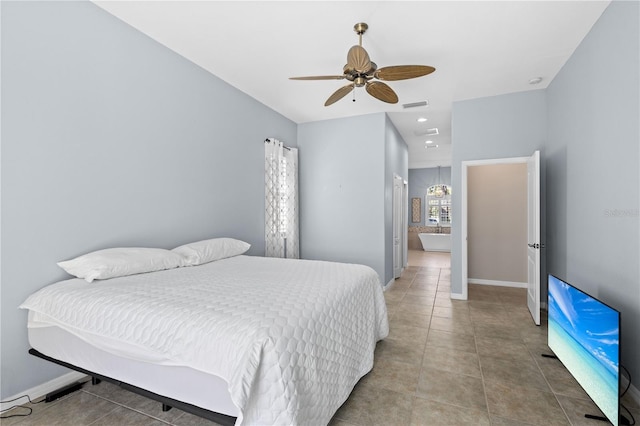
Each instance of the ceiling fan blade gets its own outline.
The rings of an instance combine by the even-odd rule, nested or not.
[[[368,54],[364,48],[358,45],[353,45],[350,49],[347,56],[347,69],[354,70],[360,73],[365,73],[371,69],[371,62]]]
[[[349,84],[349,85],[344,86],[339,89],[330,96],[325,103],[324,106],[328,106],[336,102],[345,96],[353,90],[354,86],[353,84]]]
[[[315,76],[293,77],[288,78],[291,80],[338,80],[343,79],[346,77],[343,75],[327,75],[323,76]]]
[[[434,67],[422,65],[401,65],[399,66],[392,66],[380,68],[374,73],[374,77],[381,80],[390,81],[401,80],[415,78],[430,74],[435,71]]]
[[[386,84],[381,82],[376,81],[366,82],[366,90],[369,94],[378,99],[384,102],[394,104],[398,102],[398,98],[396,93]]]

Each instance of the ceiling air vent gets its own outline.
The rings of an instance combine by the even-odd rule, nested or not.
[[[417,136],[423,136],[427,135],[429,136],[438,135],[439,133],[438,128],[432,128],[421,131],[416,131],[413,133]]]
[[[413,108],[417,107],[428,106],[428,101],[425,100],[425,101],[416,102],[412,103],[403,104],[403,108],[407,109],[408,108]]]

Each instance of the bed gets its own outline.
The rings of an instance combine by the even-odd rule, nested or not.
[[[77,277],[47,286],[30,296],[20,308],[28,309],[28,337],[34,354],[100,378],[107,378],[135,389],[182,404],[196,414],[212,413],[239,425],[326,425],[348,396],[359,379],[372,369],[375,344],[389,334],[386,307],[377,273],[367,266],[319,261],[283,259],[238,255],[194,266],[181,267],[87,282]]]

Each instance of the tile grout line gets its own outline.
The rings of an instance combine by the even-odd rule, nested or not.
[[[548,380],[546,375],[540,366],[538,361],[534,356],[534,362],[539,371],[543,378],[549,389],[553,395],[555,400],[566,418],[569,424],[573,426],[573,422],[572,422],[568,412],[558,398],[558,395],[553,388]],[[531,350],[528,351],[531,353]]]
[[[492,415],[488,398],[487,393],[485,376],[480,356],[480,352],[478,348],[478,341],[476,337],[476,332],[473,321],[471,319],[471,327],[473,331],[473,335],[474,343],[478,360],[478,366],[480,370],[480,377],[482,384],[483,393],[489,425],[493,425]],[[467,304],[467,309],[469,313],[469,317],[472,317],[471,313],[471,309],[469,304]],[[466,300],[469,301],[469,296]]]
[[[435,301],[435,296],[431,306],[430,316],[428,316],[429,320],[429,324],[427,328],[427,335],[424,344],[422,348],[420,364],[420,372],[417,383],[412,395],[411,405],[411,409],[409,415],[409,421],[411,422],[413,418],[415,407],[416,400],[419,398],[418,394],[418,390],[422,376],[425,372],[424,367],[425,354],[431,329],[431,324],[433,313],[433,308]],[[411,288],[418,274],[417,272],[413,278],[410,286],[408,287]],[[420,267],[419,272],[424,267]]]
[[[104,413],[104,414],[88,424],[87,426],[90,426],[101,420],[105,418],[110,414],[117,410],[119,404],[117,404],[112,401],[106,400],[109,402],[115,405],[117,405],[107,412]],[[92,394],[89,392],[84,392],[94,397],[99,397],[98,395]]]
[[[483,391],[489,423],[491,425],[493,424],[490,406],[487,393],[486,383],[484,371],[481,360],[480,355],[478,348],[478,342],[476,338],[475,329],[472,322],[472,328],[474,328],[474,341],[476,349],[476,353],[478,354],[478,364],[480,369],[480,373],[482,384]],[[471,311],[469,307],[469,314],[471,317]]]
[[[156,417],[150,414],[128,406],[123,403],[118,402],[110,399],[104,396],[93,393],[89,391],[81,390],[84,392],[98,398],[102,399],[118,406],[145,416],[169,425],[172,425],[172,423],[162,419]],[[117,407],[109,412],[110,413],[116,409]],[[95,421],[91,423],[92,425]]]

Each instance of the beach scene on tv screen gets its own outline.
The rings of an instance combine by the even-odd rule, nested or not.
[[[619,404],[618,398],[619,372],[619,316],[618,312],[590,296],[550,275],[549,282],[548,319],[548,344],[551,349],[601,410],[614,424],[618,424]]]

